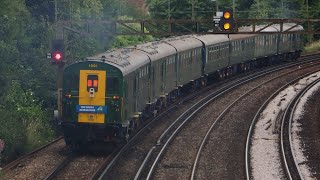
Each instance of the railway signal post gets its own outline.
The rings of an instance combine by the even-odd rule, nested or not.
[[[47,54],[47,58],[50,58],[53,65],[57,65],[57,96],[58,94],[57,100],[58,110],[57,117],[54,117],[59,121],[60,121],[62,114],[62,81],[63,73],[65,62],[65,51],[64,40],[62,39],[53,39],[51,45],[51,53],[49,53]]]

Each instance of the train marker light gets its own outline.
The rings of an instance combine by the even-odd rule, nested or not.
[[[117,100],[121,97],[117,96],[113,96],[114,101],[115,100]]]
[[[72,97],[71,94],[67,94],[66,93],[65,98],[69,98],[70,99]]]

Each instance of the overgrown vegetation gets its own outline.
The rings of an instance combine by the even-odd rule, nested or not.
[[[320,52],[320,41],[316,41],[316,42],[311,43],[305,46],[304,51],[304,53],[307,53]]]

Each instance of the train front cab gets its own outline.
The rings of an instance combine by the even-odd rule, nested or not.
[[[121,116],[123,103],[122,98],[122,94],[120,90],[122,85],[122,76],[121,72],[110,66],[103,63],[81,63],[66,69],[64,73],[64,81],[63,90],[64,96],[63,100],[62,123],[61,123],[65,138],[66,144],[74,147],[87,144],[89,142],[105,142],[110,141],[115,142],[123,140],[124,130],[121,123]],[[83,68],[85,67],[92,67],[90,68]]]

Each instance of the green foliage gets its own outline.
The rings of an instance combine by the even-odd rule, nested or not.
[[[6,143],[6,153],[7,157],[13,156],[17,153],[22,154],[42,145],[48,141],[52,139],[54,134],[50,127],[48,118],[44,112],[41,107],[41,102],[36,98],[31,90],[23,90],[20,83],[17,81],[12,81],[7,90],[4,94],[1,99],[2,104],[0,107],[0,121],[1,125],[0,130],[0,136]]]
[[[25,6],[23,0],[3,0],[0,4],[0,39],[6,42],[9,42],[14,39],[20,38],[24,36],[24,28],[30,16],[30,15]]]
[[[5,140],[6,144],[5,152],[2,155],[2,159],[6,160],[18,154],[22,154],[44,143],[53,138],[53,132],[49,124],[50,114],[46,114],[45,108],[52,106],[48,103],[53,99],[52,94],[47,93],[55,87],[54,69],[50,63],[45,57],[45,53],[48,52],[48,45],[51,29],[49,25],[40,18],[36,19],[32,18],[23,0],[4,0],[0,5],[0,55],[1,59],[0,64],[0,125],[0,138]],[[40,102],[39,99],[41,99],[45,103]]]
[[[101,2],[103,6],[103,19],[118,19],[119,17],[126,16],[133,17],[136,19],[142,19],[148,16],[145,13],[138,10],[134,7],[128,3],[128,0],[101,0]]]
[[[11,111],[5,110],[7,109],[1,109],[0,107],[0,124],[1,122],[0,131],[0,136],[5,142],[5,148],[4,152],[0,154],[0,160],[5,161],[14,158],[17,154],[21,153],[21,149],[23,145],[26,140],[26,130],[20,122],[17,114]]]
[[[114,48],[125,47],[136,44],[140,44],[145,42],[149,42],[155,39],[150,35],[146,35],[144,36],[116,36],[113,42],[112,47]],[[130,24],[130,28],[134,29],[138,31],[140,31],[140,26],[136,24],[132,24],[131,26]],[[121,17],[119,17],[123,20],[132,20],[132,18],[131,17],[123,16]],[[125,30],[120,28],[119,31],[123,31]],[[146,32],[148,32],[146,28],[145,31]]]
[[[97,40],[93,38],[87,37],[83,37],[75,35],[71,35],[67,37],[73,42],[69,44],[68,43],[67,53],[68,51],[67,57],[68,55],[68,64],[71,63],[75,62],[75,61],[84,59],[84,58],[94,54],[102,51],[103,47],[99,46],[99,44]]]
[[[249,18],[268,18],[270,16],[270,12],[271,6],[268,1],[265,1],[255,0],[250,9]]]
[[[174,0],[167,1],[169,0],[148,0],[146,1],[149,7],[151,15],[152,18],[157,19],[191,19],[191,18],[195,19],[212,18],[213,12],[213,2],[210,0],[206,0],[202,1],[198,0],[188,0],[184,1]]]
[[[308,53],[319,52],[320,50],[320,41],[315,41],[317,42],[314,42],[306,46],[305,45],[304,52],[304,53]]]

